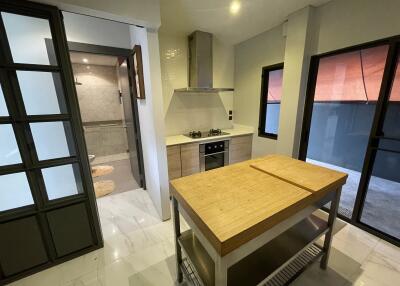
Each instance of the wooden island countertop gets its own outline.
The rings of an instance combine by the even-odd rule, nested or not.
[[[298,212],[312,204],[329,191],[342,186],[346,182],[347,174],[314,165],[280,155],[268,156],[177,179],[171,181],[171,193],[219,254],[223,256],[263,233]]]

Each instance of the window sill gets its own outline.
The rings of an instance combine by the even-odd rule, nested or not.
[[[259,132],[258,135],[260,137],[266,138],[270,139],[277,140],[278,136],[277,134],[265,133]]]

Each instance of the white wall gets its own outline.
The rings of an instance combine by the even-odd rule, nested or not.
[[[314,26],[318,28],[314,37],[317,39],[318,43],[315,53],[322,53],[346,47],[400,34],[400,23],[399,19],[400,1],[396,0],[334,0],[318,8],[315,17]]]
[[[262,67],[271,65],[283,62],[285,50],[285,38],[283,35],[283,24],[235,46],[235,94],[233,99],[235,119],[235,123],[251,126],[258,131],[259,115],[259,109],[261,86],[261,79]],[[272,139],[260,137],[256,133],[253,137],[253,157],[257,157],[271,153],[275,153],[276,149],[277,141]]]
[[[142,143],[147,190],[159,213],[162,219],[166,220],[170,218],[169,196],[168,173],[164,129],[163,106],[159,47],[158,38],[158,34],[142,28],[131,26],[131,45],[140,44],[142,48],[143,68],[146,100],[139,100],[138,106],[141,132],[142,136]]]
[[[298,158],[299,140],[301,132],[303,113],[303,108],[305,100],[307,82],[308,78],[309,64],[314,41],[312,35],[313,20],[315,9],[311,7],[306,7],[290,15],[287,22],[285,52],[282,91],[281,107],[279,119],[279,132],[276,153],[289,155]]]
[[[304,47],[291,47],[308,50],[309,55],[317,54],[400,34],[400,22],[397,15],[400,10],[400,1],[394,0],[384,0],[380,1],[368,0],[334,0],[315,9],[311,22],[306,21],[297,25],[297,29],[306,29],[310,34],[308,40],[303,43]],[[261,80],[261,67],[272,64],[282,62],[284,58],[289,59],[288,50],[285,51],[286,39],[281,35],[282,28],[279,26],[235,46],[235,95],[234,99],[235,123],[250,125],[258,128],[259,103]],[[299,127],[302,123],[302,112],[304,108],[304,94],[306,90],[304,79],[308,77],[308,67],[309,61],[307,58],[298,69],[297,83],[289,79],[284,80],[283,84],[287,91],[283,96],[281,108],[280,125],[280,131],[285,133],[280,137],[285,139],[280,141],[278,132],[278,141],[261,138],[254,136],[253,153],[255,157],[265,154],[277,152],[296,155],[300,140]],[[302,84],[295,95],[294,106],[289,98],[293,96],[287,87],[295,84]],[[290,26],[291,14],[288,19]],[[292,58],[293,62],[300,59]]]
[[[165,120],[166,128],[166,135],[173,135],[186,133],[192,130],[206,130],[212,128],[232,128],[232,123],[228,118],[228,112],[233,109],[233,92],[223,92],[216,94],[212,94],[174,93],[174,89],[188,87],[188,44],[187,35],[174,35],[159,33],[161,61],[161,70],[163,90]],[[226,45],[214,36],[213,41],[213,83],[214,87],[233,87],[234,53],[234,49],[232,45]]]
[[[129,28],[130,25],[113,21],[72,13],[67,12],[63,12],[65,29],[66,29],[67,37],[68,41],[79,42],[83,43],[107,46],[130,49],[131,47],[130,43]]]
[[[117,1],[103,0],[36,0],[39,2],[47,3],[58,7],[62,10],[107,19],[114,20],[130,24],[139,25],[157,30],[161,23],[160,14],[160,0],[121,0]]]

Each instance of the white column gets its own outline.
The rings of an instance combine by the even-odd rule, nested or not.
[[[314,7],[307,7],[290,15],[287,23],[286,42],[284,62],[283,85],[283,94],[281,102],[280,119],[277,149],[277,153],[285,154],[297,158],[299,149],[304,106],[310,59],[313,47],[312,30],[312,23],[314,11]]]
[[[167,165],[167,159],[164,132],[163,105],[159,48],[158,37],[157,32],[138,27],[130,26],[132,48],[136,44],[141,45],[142,51],[143,67],[143,71],[146,99],[139,100],[138,105],[144,163],[147,190],[162,220],[170,219],[169,191]]]

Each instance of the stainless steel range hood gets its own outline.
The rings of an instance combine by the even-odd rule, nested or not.
[[[213,62],[212,41],[213,35],[210,33],[199,31],[194,31],[188,38],[189,47],[188,52],[189,57],[188,60],[189,63],[188,76],[189,87],[185,88],[175,89],[175,92],[194,93],[214,93],[226,91],[233,91],[233,88],[213,88]]]

